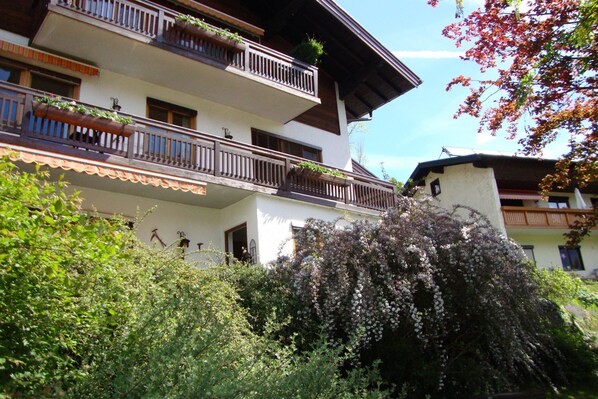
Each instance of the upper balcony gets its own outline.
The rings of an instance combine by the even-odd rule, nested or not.
[[[42,6],[39,28],[31,41],[35,46],[82,60],[99,67],[213,101],[273,120],[286,123],[321,102],[318,97],[318,69],[288,56],[246,39],[242,47],[232,48],[197,35],[176,23],[177,14],[171,10],[144,0],[48,0],[40,2]]]
[[[501,210],[506,228],[532,228],[569,229],[575,221],[584,215],[592,215],[592,210],[568,209],[536,208],[537,207],[501,206]]]
[[[301,173],[296,164],[305,159],[196,131],[132,115],[134,125],[129,125],[130,135],[119,132],[111,132],[101,126],[91,126],[81,120],[80,115],[56,117],[47,112],[34,111],[35,97],[44,93],[12,84],[0,82],[0,142],[53,152],[114,165],[120,165],[208,183],[207,196],[211,207],[222,208],[234,200],[231,190],[235,190],[237,197],[240,190],[247,192],[255,191],[334,206],[354,207],[378,211],[386,209],[396,203],[393,184],[358,174],[342,171],[347,177],[343,179]],[[94,105],[88,106],[100,109]]]

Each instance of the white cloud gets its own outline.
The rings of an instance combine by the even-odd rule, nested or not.
[[[493,135],[488,132],[481,132],[483,133],[478,133],[476,136],[476,141],[477,145],[483,145],[496,139],[496,135]]]
[[[440,50],[417,50],[415,51],[393,51],[393,54],[397,57],[401,59],[451,59],[458,58],[464,55],[464,52],[460,51]]]

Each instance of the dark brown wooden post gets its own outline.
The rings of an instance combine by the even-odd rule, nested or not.
[[[283,187],[285,191],[290,192],[290,179],[289,177],[292,166],[289,158],[285,158],[285,164],[283,180]]]
[[[343,186],[343,189],[344,203],[347,204],[349,203],[349,189],[351,185],[351,183],[346,182],[348,183]]]
[[[135,139],[139,140],[140,136],[136,129],[135,133],[127,138],[127,158],[132,159],[133,159],[134,155],[134,145]]]
[[[218,176],[217,177],[221,175],[220,162],[220,153],[221,151],[220,146],[220,142],[216,141],[214,143],[214,176]]]
[[[33,110],[32,105],[33,99],[33,95],[28,93],[24,98],[24,103],[23,114],[21,124],[21,135],[26,136],[31,133],[30,128],[31,119],[33,118]]]

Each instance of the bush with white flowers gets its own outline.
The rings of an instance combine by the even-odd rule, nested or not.
[[[472,211],[468,218],[459,218],[428,203],[402,198],[396,208],[388,211],[379,223],[358,221],[341,228],[334,223],[309,220],[297,238],[295,255],[290,258],[281,257],[273,274],[287,280],[300,302],[300,326],[322,326],[336,342],[359,341],[363,362],[382,358],[382,368],[388,380],[398,385],[407,384],[417,393],[453,397],[514,388],[535,381],[544,385],[550,384],[556,362],[550,338],[544,332],[546,307],[537,294],[536,282],[520,247],[492,228],[486,219]]]

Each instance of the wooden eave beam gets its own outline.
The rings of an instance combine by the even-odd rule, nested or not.
[[[293,0],[276,13],[265,25],[265,39],[267,40],[279,34],[283,27],[287,25],[288,21],[303,7],[307,0]]]
[[[376,87],[372,86],[371,83],[367,82],[364,83],[366,87],[386,103],[390,101],[390,99],[379,91]]]
[[[365,105],[368,110],[371,115],[374,109],[374,106],[371,104],[360,95],[357,93],[353,93],[353,96],[364,105]]]
[[[302,17],[314,27],[316,28],[311,30],[315,32],[318,31],[322,34],[316,36],[317,39],[324,41],[324,45],[326,48],[326,43],[332,43],[336,46],[340,48],[350,56],[355,61],[360,65],[365,64],[364,60],[355,54],[355,50],[348,47],[346,43],[351,41],[346,40],[348,39],[342,40],[340,39],[328,29],[322,26],[322,24],[316,21],[308,14],[302,14]]]
[[[346,78],[343,82],[339,82],[339,96],[341,100],[345,100],[346,96],[354,92],[358,86],[365,82],[366,80],[377,72],[379,68],[381,68],[383,64],[383,60],[379,60],[376,62],[370,63],[361,68],[351,76],[347,80]]]

